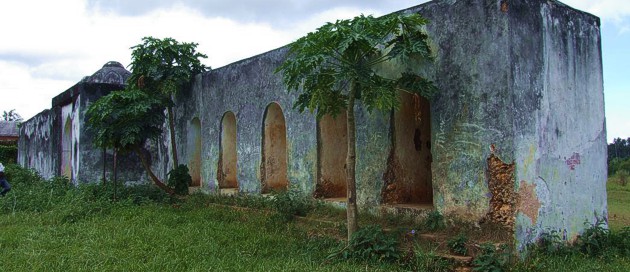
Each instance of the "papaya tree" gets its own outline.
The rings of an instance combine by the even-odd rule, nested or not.
[[[393,14],[377,18],[363,15],[347,20],[338,20],[334,23],[327,23],[289,45],[289,57],[275,72],[281,74],[289,92],[293,91],[300,92],[293,107],[301,111],[308,109],[319,118],[327,114],[335,116],[345,109],[347,116],[347,129],[348,145],[346,163],[348,240],[357,229],[357,212],[355,170],[356,164],[355,101],[360,101],[370,112],[374,109],[388,111],[399,107],[398,92],[402,90],[429,97],[437,90],[431,81],[411,70],[398,73],[388,77],[379,72],[386,63],[397,62],[399,66],[410,61],[417,63],[425,63],[432,60],[432,54],[428,42],[428,35],[421,29],[428,21],[417,14]]]
[[[89,106],[86,114],[88,119],[87,125],[89,130],[94,134],[93,142],[95,146],[105,149],[113,149],[115,154],[133,152],[139,157],[144,168],[155,185],[171,195],[175,194],[174,190],[166,185],[152,172],[151,166],[143,148],[148,139],[155,139],[162,134],[162,128],[165,119],[163,103],[159,98],[128,86],[126,89],[112,92],[96,101]]]
[[[177,153],[177,147],[175,137],[173,105],[173,96],[184,90],[190,89],[191,82],[194,76],[209,69],[199,61],[202,58],[207,58],[207,56],[196,51],[197,43],[193,43],[179,42],[172,38],[159,39],[152,37],[144,37],[141,44],[131,47],[132,51],[132,60],[130,66],[132,73],[128,81],[129,85],[134,88],[145,92],[151,95],[160,98],[168,113],[168,122],[170,133],[171,151],[174,169],[179,165]]]

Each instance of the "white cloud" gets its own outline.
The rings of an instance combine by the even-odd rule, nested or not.
[[[593,14],[605,20],[621,20],[622,17],[630,15],[630,5],[628,0],[562,0],[562,2],[570,6]]]

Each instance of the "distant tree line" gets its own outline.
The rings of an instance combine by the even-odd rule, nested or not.
[[[624,170],[630,172],[630,137],[626,139],[616,138],[608,146],[608,174],[613,175],[619,171]]]

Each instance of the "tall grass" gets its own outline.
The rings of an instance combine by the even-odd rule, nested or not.
[[[387,263],[334,260],[326,259],[345,242],[336,240],[337,232],[343,233],[343,226],[287,221],[288,215],[303,215],[302,211],[311,211],[311,216],[339,220],[339,210],[319,205],[290,194],[276,196],[276,200],[253,195],[226,196],[195,194],[184,200],[172,199],[153,186],[119,187],[114,200],[114,189],[108,184],[88,184],[75,187],[63,178],[44,180],[35,173],[10,164],[6,171],[13,188],[6,197],[0,198],[0,251],[2,255],[0,271],[367,271],[403,271],[408,270],[449,271],[453,266],[432,251],[425,251],[417,246],[412,254],[405,254],[399,262]],[[611,232],[598,228],[592,228],[603,240],[588,240],[580,245],[605,242],[596,255],[579,249],[558,251],[563,253],[540,251],[523,261],[509,267],[514,271],[630,271],[630,260],[628,253],[620,250],[612,251],[606,248],[630,248],[630,230],[623,234],[623,221],[618,227]],[[609,187],[611,212],[618,202],[620,211],[627,211],[626,187]],[[381,218],[386,222],[403,227],[406,218]],[[622,194],[616,199],[614,191]],[[233,205],[249,208],[231,208]]]
[[[269,216],[269,212],[253,209],[238,209],[222,206],[211,205],[213,196],[194,195],[185,201],[174,202],[165,195],[149,187],[134,187],[119,189],[117,201],[113,201],[113,191],[108,185],[84,185],[77,187],[68,184],[68,180],[59,178],[46,181],[32,172],[11,165],[7,170],[14,189],[5,197],[0,199],[0,251],[3,255],[0,270],[5,271],[365,271],[366,264],[348,262],[328,263],[325,257],[339,244],[324,237],[311,237],[296,224],[287,224]],[[367,269],[377,271],[388,271],[401,269],[391,264],[368,264]],[[249,199],[247,203],[253,205],[264,202],[259,199]]]

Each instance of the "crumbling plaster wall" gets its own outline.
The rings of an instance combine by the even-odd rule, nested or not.
[[[309,113],[300,113],[292,109],[295,94],[288,95],[279,75],[273,73],[286,57],[286,47],[263,54],[240,61],[198,76],[193,85],[191,92],[182,92],[176,99],[177,106],[175,112],[177,120],[176,131],[178,146],[185,146],[189,122],[195,117],[200,118],[202,135],[202,190],[214,191],[218,188],[217,171],[220,146],[221,119],[225,112],[230,111],[234,113],[236,118],[237,156],[237,178],[240,192],[261,192],[260,176],[260,167],[262,156],[263,115],[268,105],[273,102],[280,104],[286,122],[289,188],[296,189],[306,193],[312,193],[315,185],[313,182],[316,174],[316,148],[315,117]],[[187,163],[181,158],[188,158],[187,150],[179,147],[178,152],[181,163]]]
[[[52,135],[52,126],[55,116],[51,110],[45,110],[20,125],[20,137],[18,141],[18,159],[17,163],[24,167],[36,169],[43,178],[48,179],[56,175],[58,166],[57,161],[50,155],[54,153],[52,149],[54,140]]]
[[[582,221],[605,214],[605,138],[598,23],[596,17],[574,10],[554,1],[444,0],[430,2],[401,12],[417,12],[430,20],[426,28],[435,52],[435,62],[427,68],[419,67],[383,66],[382,73],[391,74],[407,68],[422,72],[435,81],[440,91],[431,102],[431,128],[433,204],[440,211],[474,221],[484,219],[491,209],[490,202],[488,158],[493,154],[507,165],[514,163],[515,170],[512,178],[514,190],[517,194],[515,208],[519,241],[525,241],[538,235],[529,230],[531,224],[539,231],[546,226],[566,226],[570,234],[580,230]],[[177,134],[186,133],[186,126],[193,117],[200,117],[202,130],[202,178],[206,189],[212,191],[216,186],[221,118],[226,111],[234,112],[237,120],[238,164],[239,189],[243,192],[260,192],[261,137],[264,108],[271,102],[278,102],[286,119],[290,186],[309,194],[313,192],[317,170],[316,128],[314,115],[291,109],[297,94],[287,94],[279,76],[272,72],[286,57],[285,47],[223,67],[197,77],[191,92],[179,95],[177,111]],[[357,173],[358,203],[366,207],[379,205],[386,165],[385,160],[392,149],[390,112],[368,112],[360,103],[355,110],[357,130]],[[556,178],[558,186],[548,186],[552,176]],[[180,158],[187,158],[185,149],[179,148]],[[185,144],[184,136],[178,136],[180,147]],[[577,205],[588,198],[590,205]],[[537,201],[542,202],[540,210],[536,209]],[[563,103],[562,98],[571,102]]]
[[[510,21],[512,41],[509,54],[512,62],[511,85],[514,107],[514,160],[516,164],[515,182],[518,188],[516,236],[521,247],[539,236],[541,232],[558,231],[565,239],[572,240],[586,227],[585,223],[607,222],[606,177],[606,142],[600,32],[600,23],[597,17],[575,10],[555,1],[520,1],[511,6],[512,15]]]
[[[87,119],[86,112],[89,105],[101,97],[114,90],[121,89],[120,84],[92,83],[81,81],[52,99],[52,108],[41,113],[23,123],[20,130],[18,161],[20,165],[36,170],[45,178],[49,178],[62,175],[62,144],[66,122],[68,119],[71,125],[70,156],[70,163],[72,174],[72,182],[76,184],[101,181],[103,174],[103,151],[94,147],[92,140],[94,136],[92,132],[86,128]],[[142,183],[148,180],[138,158],[133,154],[120,154],[118,158],[118,180],[123,182]],[[105,159],[106,178],[111,181],[113,169],[113,152],[108,149]]]
[[[412,12],[418,12],[431,21],[426,27],[432,41],[431,45],[436,53],[433,69],[427,73],[434,80],[440,91],[431,102],[432,176],[434,206],[443,213],[457,215],[468,220],[481,220],[489,210],[490,196],[487,181],[487,159],[490,155],[490,144],[497,145],[497,155],[507,162],[513,160],[513,99],[510,94],[511,63],[508,57],[510,36],[509,27],[509,14],[501,10],[501,1],[493,0],[469,0],[467,1],[434,1],[411,9]]]

